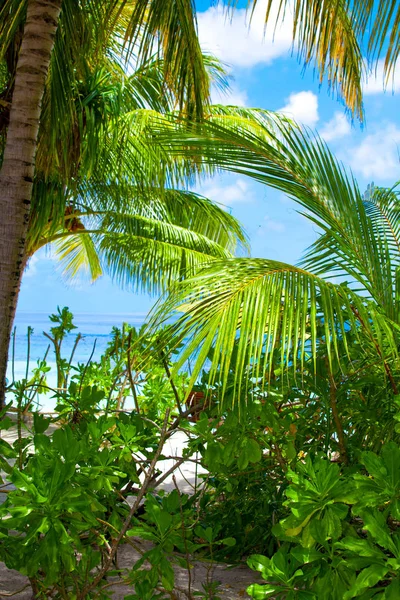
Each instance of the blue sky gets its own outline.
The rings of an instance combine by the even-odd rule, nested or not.
[[[362,189],[372,180],[378,185],[391,185],[399,178],[400,118],[398,108],[398,98],[400,91],[400,69],[396,72],[388,90],[383,92],[382,64],[378,65],[377,74],[364,83],[366,122],[363,127],[350,121],[341,102],[329,95],[325,84],[321,87],[312,69],[304,70],[291,50],[291,24],[290,15],[276,32],[274,42],[270,29],[263,37],[263,0],[259,0],[252,24],[249,29],[244,9],[238,9],[228,21],[220,7],[210,6],[211,2],[203,0],[198,3],[198,13],[200,40],[205,50],[213,53],[227,64],[232,78],[230,95],[225,97],[215,94],[214,101],[284,111],[305,125],[317,129],[345,165],[352,169]],[[233,175],[225,175],[206,182],[196,191],[228,206],[245,227],[250,238],[253,256],[295,263],[317,235],[313,225],[296,213],[296,206],[282,195],[250,180]],[[34,256],[24,276],[17,312],[54,312],[57,305],[68,305],[74,313],[146,313],[155,299],[122,290],[106,276],[94,284],[82,283],[74,286],[64,281],[48,249]]]

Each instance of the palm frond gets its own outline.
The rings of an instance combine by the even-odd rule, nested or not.
[[[152,325],[156,327],[162,322],[173,321],[173,334],[186,343],[178,366],[195,355],[192,384],[212,352],[210,383],[222,376],[222,398],[230,371],[235,373],[235,389],[238,394],[242,375],[263,383],[283,370],[295,369],[307,355],[316,356],[317,348],[325,346],[329,363],[334,359],[341,363],[341,348],[346,348],[348,332],[359,338],[359,344],[366,353],[365,362],[378,360],[387,376],[391,377],[390,364],[397,355],[398,311],[396,307],[394,270],[399,281],[396,257],[386,235],[377,235],[376,221],[370,217],[356,182],[318,137],[286,120],[262,111],[217,107],[202,128],[166,134],[169,149],[179,155],[189,148],[192,155],[216,168],[245,175],[284,192],[300,206],[303,214],[320,228],[322,234],[305,257],[308,270],[271,261],[240,259],[214,262],[195,276],[173,288],[170,298],[157,308]],[[335,285],[321,278],[320,274],[331,275],[335,271],[350,280],[350,284]]]
[[[153,53],[156,45],[164,60],[165,74],[165,80],[168,86],[173,89],[178,102],[179,110],[191,118],[202,118],[205,106],[209,103],[210,82],[197,35],[196,10],[193,0],[136,0],[133,6],[129,25],[125,36],[132,52],[137,45],[139,60],[147,60]]]
[[[195,274],[199,267],[217,258],[228,257],[229,253],[217,244],[212,242],[205,237],[175,226],[152,222],[142,219],[136,219],[135,228],[137,233],[116,233],[109,229],[106,234],[99,237],[99,250],[105,270],[123,287],[147,292],[152,294],[166,291],[175,282]],[[126,230],[133,229],[131,224]]]
[[[222,401],[230,372],[234,372],[234,402],[247,400],[238,398],[242,377],[252,378],[261,385],[275,377],[284,382],[284,373],[290,370],[295,374],[309,355],[315,360],[318,346],[324,344],[329,362],[342,359],[339,343],[347,350],[346,336],[349,331],[366,340],[364,348],[367,353],[367,346],[384,361],[397,355],[397,348],[387,322],[377,313],[372,321],[368,303],[345,286],[334,285],[300,268],[274,261],[259,259],[230,259],[226,261],[214,261],[195,276],[175,286],[170,296],[157,308],[149,327],[156,329],[165,322],[172,323],[169,335],[185,343],[176,368],[182,367],[188,359],[194,360],[191,384],[195,383],[200,372],[212,352],[212,357],[208,363],[210,386],[218,375]]]
[[[397,0],[385,0],[385,2],[378,2],[375,0],[365,0],[361,3],[354,3],[354,20],[359,23],[359,27],[367,33],[368,54],[372,63],[375,63],[384,54],[384,72],[386,84],[394,73],[400,50],[400,6]]]
[[[25,21],[27,5],[27,0],[2,0],[0,3],[0,62],[6,58],[7,54],[13,47],[18,46],[19,41],[16,39],[17,35],[21,31]]]
[[[359,283],[364,291],[386,310],[387,315],[396,320],[398,316],[397,302],[393,294],[396,273],[400,265],[400,224],[397,194],[392,190],[376,188],[364,200],[357,190],[355,195],[345,198],[338,196],[338,220],[328,228],[322,223],[318,223],[325,232],[308,250],[301,264],[319,275],[336,274],[349,277]]]
[[[247,237],[237,219],[215,203],[196,193],[186,190],[150,188],[142,189],[135,186],[107,184],[90,180],[82,181],[78,188],[78,197],[73,203],[77,209],[85,214],[101,215],[118,213],[126,216],[130,215],[152,219],[169,224],[176,225],[188,230],[202,235],[224,248],[232,254],[247,253],[249,248]]]
[[[364,68],[361,49],[366,48],[367,58],[372,65],[376,65],[379,58],[384,55],[384,72],[386,85],[394,71],[400,51],[400,6],[397,0],[358,0],[354,2],[348,0],[281,0],[277,3],[273,0],[267,0],[266,21],[272,17],[273,10],[277,10],[275,19],[277,23],[286,12],[293,11],[294,22],[293,38],[298,47],[299,54],[307,64],[313,61],[319,71],[321,80],[326,77],[330,85],[339,91],[353,114],[363,117],[361,81]],[[248,4],[254,8],[258,0],[249,0]],[[236,0],[232,0],[231,4],[236,4]]]
[[[231,257],[236,250],[239,239],[246,241],[236,220],[208,200],[192,193],[169,190],[168,194],[154,195],[154,202],[148,196],[146,201],[138,195],[139,200],[130,199],[121,211],[121,205],[114,211],[111,203],[102,198],[103,206],[98,197],[85,204],[85,198],[79,198],[79,207],[70,207],[60,224],[48,224],[36,244],[29,237],[29,250],[31,254],[44,245],[55,244],[56,252],[64,267],[64,274],[70,279],[86,272],[94,280],[106,271],[123,286],[146,291],[152,293],[165,291],[173,282],[192,275],[201,266],[212,260]],[[189,202],[193,203],[193,211]]]
[[[351,112],[362,120],[364,115],[361,84],[363,69],[363,59],[361,49],[361,43],[352,12],[352,3],[346,0],[267,0],[266,4],[265,19],[266,24],[273,19],[275,28],[285,16],[293,16],[293,37],[294,43],[297,47],[299,57],[304,60],[305,65],[314,64],[319,73],[321,82],[326,80],[331,89],[344,99]],[[252,16],[258,3],[257,0],[247,0]],[[237,5],[237,0],[230,0],[229,5]],[[366,3],[361,0],[361,5]]]
[[[391,254],[395,260],[396,267],[400,258],[400,213],[399,192],[394,188],[390,189],[384,188],[374,187],[367,197],[364,194],[364,204],[366,212],[372,224],[375,236],[386,240],[390,249]]]
[[[315,243],[306,255],[305,266],[319,274],[326,274],[330,271],[343,275],[358,283],[372,297],[393,307],[390,270],[385,272],[380,266],[382,261],[389,266],[391,260],[385,242],[376,237],[371,219],[367,216],[360,191],[355,181],[318,136],[298,127],[291,121],[266,111],[228,107],[213,107],[209,118],[201,129],[158,132],[160,141],[165,135],[166,144],[171,152],[181,156],[190,149],[192,156],[214,168],[245,175],[285,193],[301,207],[302,214],[318,226],[326,235]]]
[[[376,65],[379,58],[384,55],[384,73],[386,85],[394,71],[400,51],[400,6],[397,0],[358,0],[354,3],[350,0],[287,0],[267,0],[266,13],[266,23],[270,18],[275,18],[275,26],[288,13],[293,14],[293,39],[299,54],[306,64],[313,63],[320,73],[320,82],[326,78],[330,86],[342,96],[351,113],[363,120],[363,110],[361,82],[365,67],[361,49],[366,49],[367,59],[372,66]],[[249,0],[248,4],[254,11],[258,0]],[[230,4],[236,4],[237,0],[231,0]]]
[[[92,282],[96,281],[103,273],[99,255],[94,241],[90,235],[84,235],[83,229],[77,233],[69,232],[64,236],[54,240],[53,243],[55,250],[55,257],[59,260],[64,277],[72,281],[76,280],[77,276],[89,278]]]

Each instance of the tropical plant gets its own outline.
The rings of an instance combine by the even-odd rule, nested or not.
[[[235,544],[233,537],[222,535],[218,523],[198,524],[200,490],[190,498],[176,487],[168,494],[160,486],[195,452],[195,446],[186,448],[181,456],[168,456],[164,443],[179,431],[191,436],[190,427],[176,393],[183,395],[180,384],[187,386],[187,376],[180,374],[180,381],[171,378],[172,363],[168,348],[146,363],[146,371],[136,372],[139,348],[132,355],[132,343],[138,340],[138,332],[126,324],[120,329],[114,328],[109,343],[99,360],[80,365],[63,357],[69,336],[76,335],[74,349],[82,336],[78,333],[69,310],[65,307],[49,317],[52,325],[49,335],[54,346],[58,377],[64,387],[53,389],[46,386],[40,373],[13,383],[10,395],[17,404],[17,427],[15,438],[0,443],[0,462],[3,472],[0,484],[2,491],[14,484],[0,510],[1,558],[8,566],[27,576],[35,598],[81,599],[92,598],[109,598],[114,585],[125,586],[126,597],[138,600],[172,597],[175,588],[191,598],[217,599],[218,582],[213,579],[214,558]],[[46,388],[52,392],[57,403],[57,414],[53,419],[34,411],[31,422],[22,423],[24,403],[31,405],[33,388],[43,393]],[[202,590],[190,574],[196,554],[208,559]],[[128,568],[119,567],[117,550],[122,543],[132,551]],[[188,570],[187,582],[176,584],[174,566]],[[125,409],[121,400],[128,390],[135,403],[135,410]],[[14,422],[3,413],[0,423],[0,430],[10,429]],[[10,534],[9,524],[15,534]]]
[[[60,260],[65,275],[71,278],[88,274],[93,282],[105,271],[124,285],[143,288],[148,291],[165,290],[169,283],[194,273],[196,267],[214,258],[229,257],[247,248],[247,240],[239,224],[234,217],[207,199],[193,192],[170,189],[144,191],[135,186],[121,190],[118,206],[113,202],[112,193],[108,194],[104,185],[96,196],[82,194],[65,208],[65,216],[59,223],[47,222],[35,244],[28,229],[28,257],[41,248],[50,245],[55,250],[54,256]]]
[[[8,481],[14,481],[15,489],[0,510],[2,558],[10,568],[16,568],[29,577],[35,598],[109,598],[107,592],[110,585],[103,579],[109,570],[116,570],[110,557],[111,543],[114,556],[118,547],[117,537],[126,541],[126,533],[143,497],[148,490],[156,462],[165,441],[165,433],[160,437],[160,428],[136,414],[99,416],[94,408],[105,392],[95,387],[70,385],[71,401],[80,396],[80,405],[85,407],[84,417],[67,422],[52,433],[48,431],[51,420],[35,413],[33,426],[21,453],[18,440],[12,445],[2,441],[2,456],[19,458],[13,468],[2,458]],[[173,526],[167,526],[169,537],[166,536],[165,517],[173,521],[171,516],[160,514],[160,521],[155,507],[150,512],[151,498],[148,511],[155,519],[154,533],[159,533],[158,544],[152,553],[146,553],[133,563],[131,572],[126,573],[126,586],[135,585],[138,592],[143,588],[143,574],[139,570],[143,563],[149,563],[154,569],[150,579],[152,591],[162,584],[164,589],[173,589],[174,575],[171,565],[171,534],[176,530],[174,543],[182,546],[178,538],[183,526],[180,517],[179,500],[166,497],[162,504],[175,515]],[[139,485],[138,503],[131,513],[123,496],[132,493],[132,483]],[[8,517],[10,526],[14,527],[16,535],[9,535]],[[141,485],[140,475],[145,470],[147,475]],[[34,445],[34,453],[28,449],[29,442]],[[4,420],[1,427],[9,426]],[[147,469],[154,458],[154,465]]]
[[[297,46],[299,55],[307,65],[313,62],[319,73],[321,82],[326,78],[331,88],[342,97],[352,113],[362,118],[363,114],[362,91],[362,77],[365,61],[368,65],[369,69],[373,74],[376,63],[383,56],[384,84],[388,85],[399,55],[400,17],[400,7],[397,0],[388,0],[383,4],[378,0],[294,0],[265,0],[265,21],[274,21],[275,27],[284,18],[293,18],[293,40]],[[258,3],[257,0],[248,0],[247,4],[252,14]],[[236,6],[238,0],[229,0],[230,6]]]
[[[177,366],[195,354],[196,362],[192,374],[192,384],[196,381],[203,365],[211,350],[210,384],[218,377],[221,400],[226,392],[231,370],[234,374],[233,386],[237,393],[230,400],[247,402],[239,393],[244,376],[266,383],[276,377],[278,367],[281,384],[291,374],[297,378],[297,388],[302,389],[302,375],[306,361],[311,356],[314,375],[317,371],[319,351],[331,374],[346,369],[346,379],[379,372],[379,377],[384,379],[386,392],[392,398],[398,394],[398,309],[399,223],[396,190],[378,189],[365,201],[356,183],[319,138],[276,119],[272,130],[270,114],[257,111],[253,120],[249,111],[233,115],[231,109],[224,109],[226,116],[218,117],[207,126],[210,133],[208,141],[191,139],[191,149],[215,164],[217,154],[222,168],[249,176],[285,192],[301,206],[301,213],[321,229],[320,236],[307,252],[299,267],[262,259],[232,259],[214,262],[195,276],[176,286],[153,319],[156,325],[179,312],[179,317],[173,327],[173,334],[187,341]],[[331,388],[340,387],[333,379]]]
[[[383,447],[379,456],[372,452],[363,452],[360,456],[359,472],[343,469],[320,455],[312,458],[309,454],[306,459],[298,462],[294,470],[288,470],[287,477],[290,483],[285,492],[287,499],[284,503],[290,512],[274,529],[277,537],[286,542],[271,559],[256,555],[249,558],[249,565],[260,572],[268,583],[264,585],[254,584],[247,590],[251,597],[259,600],[272,596],[289,600],[336,600],[356,598],[396,599],[399,593],[399,547],[398,519],[400,456],[399,446],[392,442]]]
[[[45,179],[42,185],[51,186],[53,169],[66,175],[64,180],[70,181],[77,164],[81,163],[80,149],[73,146],[75,139],[81,133],[80,128],[70,128],[71,123],[76,123],[71,95],[85,77],[85,57],[99,55],[118,56],[125,64],[133,55],[138,65],[148,61],[155,49],[164,61],[164,76],[175,93],[177,105],[186,116],[200,117],[209,94],[209,82],[196,34],[192,2],[137,2],[133,5],[125,0],[111,0],[106,3],[89,2],[78,3],[67,0],[26,1],[5,0],[1,3],[0,54],[4,87],[2,92],[6,99],[8,109],[2,121],[3,160],[0,181],[5,192],[2,196],[2,225],[1,236],[2,288],[0,308],[2,319],[0,350],[2,367],[0,396],[4,396],[4,377],[9,338],[24,261],[25,244],[30,210],[36,159],[40,165],[39,134],[47,140],[42,144]],[[99,123],[89,121],[93,140],[101,138],[103,132]],[[90,144],[91,153],[85,157],[85,166],[90,167],[96,154],[96,144]],[[88,115],[83,113],[83,121],[86,128]]]
[[[165,287],[164,282],[191,272],[203,253],[208,257],[234,251],[235,236],[244,243],[244,237],[235,219],[212,203],[184,190],[165,188],[165,184],[180,186],[186,183],[190,160],[174,166],[168,158],[157,157],[155,143],[146,137],[146,123],[149,118],[173,109],[176,100],[173,89],[166,87],[163,60],[152,60],[128,76],[122,70],[119,64],[105,57],[107,68],[88,56],[85,77],[71,98],[76,105],[74,109],[75,119],[69,126],[80,131],[71,149],[76,156],[71,156],[71,163],[76,163],[74,173],[67,177],[53,169],[50,184],[46,183],[48,162],[37,160],[30,219],[27,236],[26,259],[43,246],[53,242],[69,276],[73,276],[85,268],[94,281],[106,268],[125,282],[141,280],[142,285]],[[206,55],[204,61],[211,79],[218,85],[225,85],[223,68]],[[93,154],[93,144],[98,155],[89,168],[85,157]],[[39,136],[39,156],[49,143]],[[66,138],[73,136],[64,125]]]
[[[160,349],[158,342],[162,332],[147,340],[130,327],[116,328],[101,360],[72,366],[61,354],[61,342],[75,330],[72,316],[66,307],[51,317],[51,336],[59,348],[57,363],[63,373],[72,375],[69,385],[54,391],[58,404],[57,431],[43,435],[51,421],[36,413],[33,417],[33,428],[22,424],[20,410],[25,399],[31,404],[32,387],[43,389],[43,371],[38,377],[13,383],[13,391],[18,407],[17,438],[13,444],[1,443],[0,461],[6,474],[5,487],[11,481],[16,485],[0,512],[3,556],[7,565],[29,575],[35,594],[71,598],[77,589],[96,597],[113,586],[102,578],[115,570],[111,560],[118,543],[135,543],[136,538],[153,542],[129,571],[118,570],[124,584],[135,587],[136,598],[174,590],[174,564],[190,569],[195,555],[213,560],[237,560],[254,551],[268,556],[252,556],[249,565],[260,571],[267,585],[255,584],[248,589],[251,597],[322,598],[329,600],[357,597],[395,598],[398,591],[398,548],[400,404],[381,377],[381,364],[363,373],[364,350],[350,330],[338,342],[343,369],[334,356],[329,366],[322,320],[316,326],[322,341],[317,344],[316,356],[305,357],[293,371],[282,363],[279,343],[273,356],[272,378],[267,390],[262,378],[252,377],[252,365],[246,365],[239,392],[236,388],[236,360],[232,361],[222,401],[223,369],[217,373],[212,387],[204,373],[201,413],[193,425],[186,420],[195,408],[185,410],[182,401],[190,380],[183,372],[175,379],[169,348]],[[175,464],[190,460],[206,468],[203,482],[197,479],[191,499],[177,492],[169,495],[147,493],[143,507],[138,508],[144,469],[156,482],[146,479],[144,491],[165,480],[151,459],[164,460],[160,443],[179,429],[188,436],[188,445]],[[136,400],[135,411],[124,411],[122,399],[127,388]],[[135,510],[127,519],[126,495],[136,496]],[[203,596],[214,599],[216,582],[211,581]],[[238,394],[248,402],[245,412],[236,399]],[[4,430],[13,424],[6,417],[0,424]],[[339,414],[344,444],[335,419]],[[240,340],[235,341],[234,354],[240,350]],[[346,363],[345,343],[352,360]],[[171,423],[165,431],[165,411]],[[22,428],[28,429],[28,438],[22,437]],[[151,361],[146,348],[153,346]],[[378,189],[366,200],[371,203]],[[60,560],[48,561],[49,554]],[[7,462],[16,458],[14,467]]]
[[[138,64],[149,60],[155,45],[159,55],[163,57],[165,81],[173,89],[179,111],[189,118],[201,119],[209,94],[209,81],[196,33],[194,6],[192,0],[149,1],[110,0],[100,5],[91,1],[78,3],[67,0],[25,1],[5,0],[1,3],[0,57],[3,85],[2,94],[6,109],[1,122],[2,128],[3,161],[0,182],[2,189],[7,190],[2,196],[1,264],[2,270],[0,361],[2,365],[0,397],[4,395],[4,374],[11,328],[24,262],[25,245],[36,162],[40,162],[38,139],[41,131],[49,143],[42,146],[44,163],[72,175],[75,165],[73,145],[81,130],[68,127],[74,120],[74,107],[69,94],[86,76],[83,66],[86,53],[102,53],[106,48],[109,55],[118,55],[128,60],[134,53]],[[311,1],[298,0],[295,5],[293,35],[298,39],[300,53],[309,63],[314,57],[322,78],[325,74],[333,86],[342,91],[346,101],[352,110],[362,114],[361,91],[362,58],[360,48],[372,18],[374,22],[369,40],[370,55],[377,58],[385,45],[388,32],[392,25],[385,65],[386,74],[393,70],[396,61],[399,17],[394,0],[383,8],[376,3],[365,0],[356,3],[327,1],[322,4]],[[99,139],[103,133],[100,125],[93,120],[93,139]],[[281,0],[276,19],[282,14],[287,1]],[[270,18],[272,2],[267,2],[266,20]],[[47,169],[44,185],[52,185]],[[93,157],[93,151],[86,158],[90,167]],[[64,122],[68,136],[64,136]]]
[[[237,409],[226,411],[222,419],[217,407],[201,412],[200,417],[192,429],[192,438],[188,445],[192,451],[196,450],[206,471],[205,482],[199,485],[200,490],[204,485],[200,497],[200,518],[204,527],[211,526],[216,530],[216,539],[235,538],[236,544],[231,547],[222,547],[216,550],[215,555],[218,560],[224,561],[228,560],[240,561],[243,557],[255,552],[271,555],[276,548],[276,540],[272,533],[272,527],[282,515],[282,496],[285,485],[286,454],[289,454],[290,438],[288,416],[278,412],[270,403],[263,403],[254,398],[246,411],[246,415],[239,420]]]

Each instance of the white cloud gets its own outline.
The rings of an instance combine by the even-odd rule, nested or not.
[[[233,84],[226,91],[222,91],[216,88],[213,89],[211,95],[211,100],[213,104],[217,104],[239,106],[247,106],[248,100],[247,92],[238,88],[237,86]]]
[[[312,91],[302,91],[297,93],[292,93],[287,100],[287,104],[278,110],[278,111],[303,124],[312,127],[316,124],[319,118],[318,111],[318,97]]]
[[[389,80],[385,86],[386,81],[384,75],[384,59],[378,61],[377,67],[370,74],[367,81],[363,84],[363,90],[364,94],[369,95],[383,93],[385,90],[390,93],[400,91],[400,63],[395,67],[393,75],[390,75]]]
[[[238,9],[228,14],[221,5],[211,7],[206,11],[197,13],[200,43],[204,51],[211,53],[232,67],[251,67],[261,64],[270,64],[274,59],[287,54],[292,44],[292,38],[293,18],[288,13],[283,22],[274,30],[274,16],[271,12],[268,26],[264,32],[265,15],[266,11],[265,0],[258,0],[251,22],[249,12],[244,9]]]
[[[29,260],[25,269],[24,276],[25,277],[30,277],[34,276],[37,272],[37,264],[39,260],[39,258],[35,255],[33,255]]]
[[[249,184],[244,180],[239,178],[231,185],[224,186],[216,184],[214,186],[212,183],[196,190],[200,194],[216,202],[224,205],[228,207],[233,204],[253,202],[253,195],[249,187]]]
[[[283,233],[286,229],[285,225],[281,222],[273,219],[267,215],[265,215],[263,221],[258,230],[258,235],[263,235],[268,232]]]
[[[323,125],[323,126],[319,133],[327,142],[337,139],[341,138],[351,133],[351,127],[346,117],[343,113],[336,111],[332,119]]]
[[[360,173],[365,177],[369,179],[376,178],[383,182],[400,178],[400,163],[399,158],[400,136],[400,129],[393,123],[388,123],[370,134],[366,135],[359,145],[349,148],[345,154],[345,158],[355,172]]]

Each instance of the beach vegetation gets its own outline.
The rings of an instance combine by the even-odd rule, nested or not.
[[[266,384],[252,376],[252,365],[245,367],[240,392],[248,399],[245,408],[237,399],[235,360],[231,362],[227,383],[221,367],[211,383],[206,366],[195,387],[199,405],[190,404],[190,373],[182,370],[175,379],[175,362],[186,348],[161,330],[158,337],[151,337],[147,325],[140,332],[127,325],[113,331],[103,356],[78,365],[55,353],[64,373],[65,388],[52,387],[47,376],[45,359],[34,377],[12,383],[8,415],[1,422],[4,433],[14,428],[12,407],[22,408],[21,398],[33,391],[54,395],[58,413],[46,415],[31,409],[40,407],[40,395],[28,411],[18,410],[15,441],[2,441],[1,464],[5,474],[1,489],[7,496],[0,510],[1,556],[7,566],[27,575],[36,598],[107,598],[118,586],[130,598],[168,598],[177,593],[189,598],[219,598],[217,563],[248,563],[262,578],[247,587],[249,597],[314,598],[395,598],[398,583],[397,544],[398,525],[400,404],[378,369],[363,371],[364,349],[349,329],[346,336],[353,361],[332,372],[327,358],[324,323],[320,321],[316,357],[310,352],[296,368],[282,367],[280,351],[274,354],[274,377]],[[71,312],[65,307],[50,317],[51,335],[64,342],[69,335],[81,342]],[[179,468],[190,463],[197,469],[189,484],[189,495],[178,486]],[[175,435],[183,435],[186,442],[179,454],[169,452]],[[193,576],[195,566],[204,565],[203,588]],[[169,338],[172,345],[159,355],[159,339]],[[234,352],[235,359],[240,347],[237,339]]]
[[[82,221],[66,201],[65,190],[77,185],[82,176],[91,176],[100,163],[103,168],[101,181],[105,183],[110,172],[108,158],[116,156],[110,149],[103,109],[107,105],[107,118],[112,120],[122,103],[138,94],[140,103],[152,106],[156,95],[158,107],[164,109],[172,98],[174,108],[184,122],[202,122],[210,103],[210,73],[197,36],[195,7],[192,0],[182,2],[110,0],[98,6],[96,2],[73,2],[69,0],[4,0],[0,5],[1,116],[0,131],[2,149],[0,183],[4,192],[1,198],[2,219],[0,333],[0,399],[4,400],[7,354],[22,274],[29,254],[46,241],[36,237],[30,249],[27,240],[29,223],[39,217],[45,223],[46,208],[38,211],[33,200],[35,188],[41,187],[40,195],[47,205],[58,206],[58,215],[50,215],[62,238],[82,228]],[[314,63],[319,73],[344,100],[352,113],[363,119],[362,96],[362,79],[365,74],[363,50],[370,68],[383,56],[386,84],[394,70],[398,54],[399,8],[395,0],[387,1],[384,8],[378,3],[369,1],[315,3],[311,0],[299,0],[294,3],[293,37],[300,55],[308,65]],[[93,275],[99,275],[102,270],[91,236],[81,235],[69,240],[75,248],[62,248],[61,255],[68,255],[73,272],[77,265],[77,254],[89,261]],[[277,3],[267,2],[265,20],[277,23],[284,16],[288,2],[282,0]],[[119,78],[127,84],[117,97],[111,92],[111,102],[107,102],[107,88]],[[133,65],[145,78],[127,78],[126,73]],[[162,62],[161,80],[154,72],[154,66]],[[100,217],[92,233],[98,232],[105,223]],[[153,173],[163,162],[155,158],[152,163]],[[105,148],[107,160],[98,162]],[[250,14],[257,3],[249,2]],[[154,184],[154,179],[146,179],[146,185]],[[237,3],[232,1],[227,6],[233,8]]]
[[[19,594],[30,587],[34,600],[106,600],[117,592],[127,600],[222,599],[221,566],[247,564],[247,597],[289,600],[396,600],[400,594],[400,311],[400,226],[398,189],[370,186],[364,194],[353,177],[319,137],[286,117],[264,110],[210,105],[211,85],[226,86],[226,73],[218,61],[200,51],[193,0],[81,0],[0,0],[0,265],[0,559],[27,579]],[[28,328],[25,376],[16,378],[12,359],[10,382],[5,383],[8,347],[23,269],[34,252],[52,243],[67,275],[74,278],[85,271],[93,281],[105,271],[121,284],[163,295],[143,327],[114,328],[102,355],[96,354],[96,341],[86,362],[75,359],[83,338],[68,307],[58,307],[44,335],[49,347],[31,370],[32,327]],[[352,115],[363,121],[362,75],[381,58],[387,84],[398,59],[400,11],[397,1],[266,1],[266,19],[278,23],[289,6],[294,9],[293,36],[299,54],[343,98]],[[215,171],[245,176],[285,193],[320,235],[296,266],[248,256],[247,238],[239,222],[220,206],[188,189]],[[44,395],[51,396],[55,412],[40,410]],[[55,379],[49,365],[54,354]]]
[[[186,118],[200,119],[208,102],[210,81],[197,37],[194,8],[191,2],[141,2],[133,4],[124,0],[111,0],[105,3],[55,0],[38,1],[34,0],[6,0],[0,4],[0,59],[2,63],[2,108],[1,131],[2,149],[1,188],[7,192],[2,194],[2,292],[0,340],[1,368],[5,367],[12,324],[21,278],[26,261],[26,241],[30,217],[38,218],[42,225],[46,222],[46,209],[58,210],[57,226],[61,226],[65,215],[66,202],[65,191],[79,181],[82,172],[88,177],[101,164],[104,169],[100,179],[106,184],[111,160],[117,159],[111,150],[107,128],[122,104],[133,99],[148,106],[147,100],[159,97],[158,108],[165,107],[171,90],[174,100],[174,107]],[[46,204],[38,211],[32,202],[34,188],[40,188],[39,195]],[[126,71],[133,65],[147,77],[128,78]],[[161,90],[158,75],[148,73],[162,60]],[[71,215],[67,225],[80,227],[75,215]],[[153,172],[160,169],[160,158],[153,162]],[[4,397],[4,371],[0,378],[3,382],[0,396]],[[158,185],[155,179],[147,179],[146,184]],[[129,132],[129,124],[125,123],[125,130]]]
[[[27,577],[35,598],[109,598],[115,588],[123,586],[128,598],[170,598],[175,588],[175,569],[185,570],[184,583],[180,580],[189,597],[217,598],[218,580],[213,577],[216,557],[226,555],[235,544],[235,537],[221,535],[221,527],[200,517],[200,500],[204,493],[202,478],[195,476],[194,491],[190,496],[180,491],[174,476],[184,461],[200,465],[195,443],[181,448],[181,455],[170,455],[167,442],[176,434],[195,439],[195,435],[190,418],[199,413],[200,407],[187,407],[182,404],[189,379],[185,372],[172,381],[172,356],[166,347],[161,355],[154,350],[152,362],[148,358],[148,347],[155,342],[127,325],[114,329],[105,352],[97,361],[91,356],[86,364],[76,364],[62,354],[63,344],[69,336],[75,337],[74,350],[81,340],[71,312],[65,307],[50,316],[50,332],[44,335],[52,338],[57,369],[54,388],[46,378],[46,358],[41,362],[41,374],[35,370],[33,377],[11,382],[10,403],[6,406],[1,425],[3,431],[9,431],[17,417],[15,441],[2,440],[0,461],[5,475],[0,487],[6,498],[0,509],[1,558],[9,568],[16,569]],[[206,575],[200,589],[190,581],[194,558],[206,561]],[[56,413],[38,412],[43,394],[51,394],[56,402]],[[146,369],[140,368],[140,347],[146,358]],[[122,558],[124,565],[120,567],[120,545],[124,548]],[[169,479],[169,488],[163,490],[163,482]],[[135,408],[123,405],[127,401],[132,402]],[[63,387],[58,387],[60,371]]]

